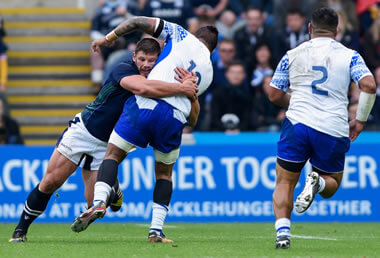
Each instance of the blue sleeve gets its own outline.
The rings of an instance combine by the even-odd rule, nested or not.
[[[135,67],[130,64],[124,63],[120,63],[122,64],[117,65],[115,69],[112,71],[111,76],[112,80],[120,84],[121,79],[127,76],[138,75],[139,73],[136,67]]]
[[[358,85],[358,83],[363,77],[368,75],[372,75],[372,74],[366,65],[363,59],[359,53],[355,51],[350,63],[350,75],[352,80]]]
[[[272,78],[271,85],[271,86],[279,89],[283,91],[287,91],[288,90],[290,85],[289,78],[289,59],[288,54],[285,54],[279,63],[274,74]]]

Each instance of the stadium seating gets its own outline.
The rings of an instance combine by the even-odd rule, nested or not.
[[[4,18],[7,35],[5,41],[9,47],[8,53],[9,63],[9,76],[7,86],[7,94],[11,109],[11,115],[21,124],[21,131],[27,145],[37,145],[54,144],[70,119],[82,110],[85,105],[94,99],[94,94],[90,79],[89,50],[91,40],[89,36],[90,22],[84,9],[77,6],[79,1],[60,1],[54,0],[12,1],[8,5],[1,0],[5,8],[1,8],[0,13]]]

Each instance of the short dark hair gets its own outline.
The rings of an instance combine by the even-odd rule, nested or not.
[[[302,17],[306,17],[305,16],[302,11],[299,8],[295,7],[291,7],[293,8],[289,8],[287,11],[287,15],[298,15]]]
[[[205,26],[200,28],[194,35],[198,38],[203,40],[208,46],[211,52],[216,48],[218,41],[218,31],[216,27],[214,26],[212,26],[208,25],[210,26]]]
[[[338,25],[338,16],[336,12],[332,9],[331,8],[323,7],[313,11],[311,21],[312,26],[316,29],[325,30],[335,33]]]
[[[141,51],[147,54],[157,54],[159,55],[161,51],[161,48],[157,40],[156,40],[152,38],[143,38],[136,44],[135,53],[137,53],[140,51]]]

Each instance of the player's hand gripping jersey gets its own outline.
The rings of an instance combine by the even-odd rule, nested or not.
[[[169,82],[176,82],[174,78],[175,74],[174,70],[177,66],[182,67],[190,71],[195,72],[198,78],[198,95],[202,94],[207,89],[211,83],[213,75],[213,70],[210,58],[210,52],[206,46],[193,35],[180,26],[163,20],[157,19],[157,27],[154,36],[162,40],[165,40],[166,44],[148,78],[152,80],[159,80]],[[185,117],[188,117],[191,107],[189,99],[183,95],[162,98],[163,100],[182,112]],[[138,104],[142,100],[142,97],[136,96]]]
[[[272,79],[271,86],[287,92],[290,88],[291,95],[290,104],[286,115],[293,124],[298,123],[302,123],[321,132],[337,137],[349,137],[348,113],[347,109],[348,101],[348,93],[351,80],[357,84],[364,77],[371,74],[364,62],[362,58],[357,52],[347,48],[338,42],[329,38],[316,38],[302,44],[296,48],[288,51],[279,64]]]

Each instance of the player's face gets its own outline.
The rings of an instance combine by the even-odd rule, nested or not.
[[[133,54],[133,59],[139,71],[139,73],[145,77],[147,77],[151,71],[158,57],[158,54],[149,54],[142,51]]]

